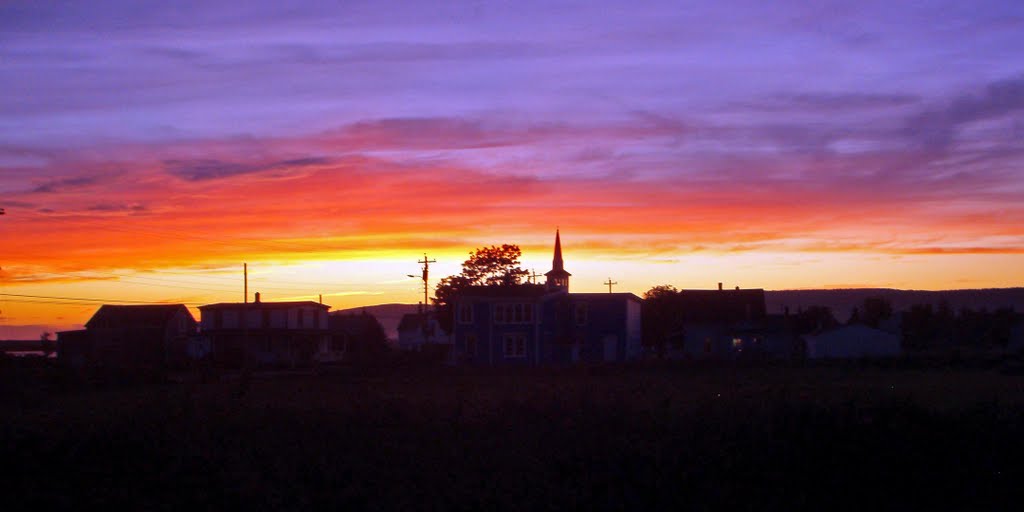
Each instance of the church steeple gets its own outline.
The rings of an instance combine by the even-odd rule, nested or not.
[[[556,235],[554,251],[553,263],[552,270],[564,271],[564,264],[560,240],[560,233],[558,229],[556,229]]]
[[[560,232],[556,228],[556,235],[552,270],[545,274],[547,279],[546,284],[548,291],[568,291],[569,285],[569,278],[571,274],[565,271],[560,239]]]

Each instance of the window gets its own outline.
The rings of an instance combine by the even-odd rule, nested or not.
[[[736,337],[735,336],[732,340],[732,344],[733,348],[737,351],[742,351],[743,346],[743,342],[742,338]]]
[[[465,354],[470,357],[474,357],[476,355],[477,343],[477,338],[475,334],[467,334],[465,338]]]
[[[472,304],[466,303],[468,304],[460,304],[458,312],[458,320],[460,324],[469,324],[473,322],[473,313]]]
[[[510,303],[504,304],[500,303],[494,305],[494,322],[497,324],[529,324],[533,322],[534,314],[534,305],[531,303]]]
[[[343,335],[336,335],[331,337],[330,345],[331,351],[336,352],[344,352],[347,347],[347,336]]]
[[[578,326],[582,326],[587,323],[588,311],[588,305],[584,303],[580,304],[574,304],[574,312],[575,324]]]
[[[526,336],[523,334],[505,334],[503,338],[504,344],[504,356],[507,358],[521,358],[526,356]]]

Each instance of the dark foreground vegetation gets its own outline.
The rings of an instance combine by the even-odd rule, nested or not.
[[[985,368],[917,369],[855,365],[799,367],[677,365],[490,372],[446,369],[338,369],[328,374],[256,376],[246,388],[236,379],[137,386],[91,385],[58,378],[47,367],[6,367],[0,381],[0,460],[6,470],[2,485],[4,509],[82,508],[92,505],[122,509],[308,509],[315,508],[428,509],[757,509],[899,507],[986,510],[1019,508],[1024,502],[1024,378]]]

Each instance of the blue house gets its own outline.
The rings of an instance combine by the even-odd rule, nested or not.
[[[564,268],[559,232],[556,231],[553,265],[545,284],[526,284],[510,286],[475,286],[462,291],[454,302],[453,336],[456,361],[463,363],[487,365],[522,365],[529,366],[583,362],[615,362],[635,359],[641,354],[641,299],[632,293],[569,293],[569,273]]]

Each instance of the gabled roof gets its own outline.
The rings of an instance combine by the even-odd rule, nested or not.
[[[218,303],[199,306],[199,310],[211,309],[248,307],[252,309],[285,309],[295,307],[317,307],[328,310],[331,306],[312,301],[286,301],[284,302],[263,302],[237,303]]]
[[[341,331],[357,335],[361,335],[376,329],[379,324],[378,320],[373,314],[365,313],[335,313],[328,316],[328,328],[332,331]]]
[[[682,290],[672,299],[683,319],[689,321],[723,321],[756,320],[764,317],[766,313],[765,296],[763,289],[727,289],[725,290]]]
[[[457,294],[461,298],[538,298],[543,296],[548,293],[545,286],[533,284],[519,284],[521,285],[499,286],[471,286],[462,290]]]
[[[193,322],[195,321],[188,309],[181,304],[173,305],[103,305],[86,324],[86,328],[125,328],[130,327],[134,328],[143,327],[164,328],[179,312],[184,311]]]
[[[398,325],[397,330],[401,331],[408,330],[421,329],[425,319],[423,313],[407,313],[402,316]],[[426,320],[432,320],[433,315],[427,314],[426,316]]]

